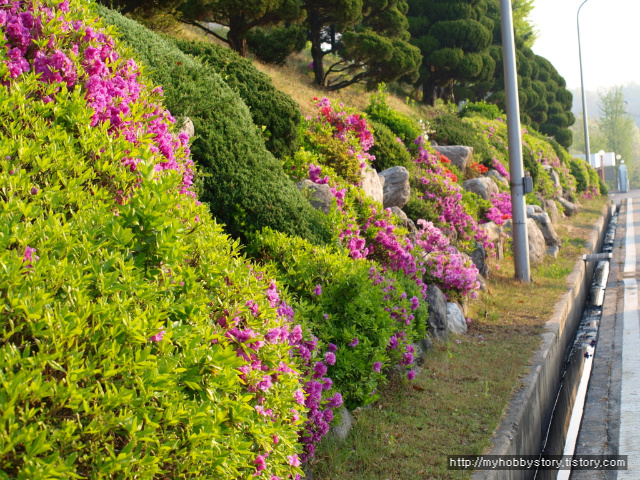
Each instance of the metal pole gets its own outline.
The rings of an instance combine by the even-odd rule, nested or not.
[[[577,13],[577,29],[578,33],[579,53],[580,72],[581,78],[582,101],[583,115],[584,132],[585,144],[585,158],[586,162],[590,164],[590,145],[588,127],[588,118],[586,102],[586,94],[584,86],[584,80],[582,59],[581,50],[581,42],[579,20],[579,14],[582,7],[588,0],[584,0],[580,6]]]
[[[508,144],[511,185],[512,223],[515,275],[516,279],[526,282],[531,282],[526,210],[524,184],[524,173],[522,153],[520,118],[517,78],[515,45],[513,23],[511,0],[500,0],[505,84],[508,136]]]

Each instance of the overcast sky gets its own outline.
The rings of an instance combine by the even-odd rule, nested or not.
[[[580,11],[580,26],[585,85],[586,90],[596,90],[601,87],[607,87],[634,82],[640,84],[640,0],[588,0]],[[580,87],[580,74],[576,17],[578,9],[583,0],[535,0],[531,19],[541,34],[533,47],[535,53],[549,59],[566,81],[569,89]]]

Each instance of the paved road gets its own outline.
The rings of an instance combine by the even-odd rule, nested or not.
[[[634,190],[626,194],[615,193],[609,196],[620,208],[614,251],[594,358],[592,375],[589,385],[581,428],[576,447],[576,455],[628,455],[629,466],[627,471],[572,471],[571,480],[617,479],[621,480],[640,479],[640,312],[638,291],[640,282],[640,190]]]

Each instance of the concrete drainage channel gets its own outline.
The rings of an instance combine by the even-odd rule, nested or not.
[[[597,262],[586,306],[572,345],[568,346],[568,353],[549,427],[540,456],[573,456],[582,420],[587,389],[592,371],[593,357],[597,340],[599,326],[602,315],[602,309],[618,219],[617,211],[611,218],[602,249],[602,253],[583,256],[583,260],[589,262]],[[534,476],[535,480],[568,480],[572,470],[538,470]]]
[[[589,369],[601,311],[601,307],[587,303],[588,297],[601,301],[608,271],[608,260],[597,261],[579,261],[567,279],[569,290],[556,305],[552,319],[547,322],[540,347],[533,357],[530,372],[522,379],[523,387],[514,394],[506,412],[492,440],[493,446],[487,454],[494,455],[539,457],[543,455],[562,455],[566,452],[565,445],[570,447],[574,429],[579,430],[581,383],[583,372]],[[589,251],[596,252],[612,248],[617,222],[617,213],[614,207],[605,207],[588,244]],[[558,471],[540,470],[519,470],[475,470],[472,475],[473,480],[507,480],[556,479]],[[576,406],[574,428],[570,430],[573,406]],[[588,379],[582,382],[582,389],[586,391]]]

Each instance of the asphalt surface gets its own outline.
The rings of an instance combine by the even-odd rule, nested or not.
[[[640,479],[640,309],[638,299],[640,284],[640,190],[633,190],[626,194],[614,193],[609,196],[620,209],[613,253],[594,358],[592,373],[588,388],[582,422],[576,445],[575,455],[627,455],[629,461],[628,470],[573,470],[571,480],[615,480]]]

